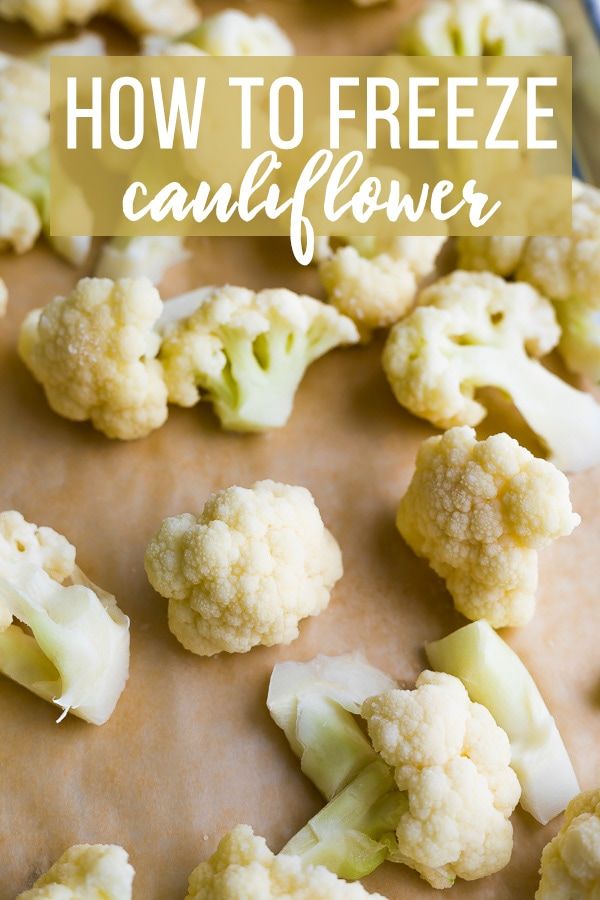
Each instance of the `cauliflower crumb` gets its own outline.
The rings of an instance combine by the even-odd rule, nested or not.
[[[562,827],[557,835],[543,850],[541,861],[541,880],[534,900],[596,900],[600,883],[600,789],[585,792],[574,798],[567,807]]]
[[[398,510],[397,528],[414,552],[427,559],[436,573],[444,578],[458,611],[471,620],[485,619],[495,628],[526,625],[534,613],[538,573],[537,551],[558,537],[570,534],[581,520],[571,509],[568,479],[549,462],[537,458],[506,434],[498,434],[478,442],[472,428],[459,427],[425,441],[420,447],[412,480]]]
[[[283,854],[276,856],[269,849],[264,838],[254,835],[252,828],[246,825],[238,825],[222,839],[216,851],[208,861],[200,864],[190,875],[186,900],[255,900],[351,900],[386,900],[379,894],[370,894],[358,883],[351,884],[340,879],[322,865],[315,866],[306,864],[297,856]]]
[[[31,889],[19,894],[16,900],[131,900],[134,870],[128,861],[128,854],[118,845],[75,845],[66,851],[47,873],[38,879]]]
[[[392,325],[406,314],[414,302],[421,280],[433,271],[438,253],[446,239],[443,235],[418,237],[398,237],[388,240],[373,238],[347,238],[347,244],[334,251],[323,240],[319,244],[319,273],[330,302],[343,314],[349,316],[357,325],[364,340],[369,338],[372,330]]]
[[[146,278],[118,280],[86,278],[81,280],[69,296],[56,298],[44,308],[31,311],[22,325],[19,343],[19,355],[44,388],[49,404],[57,413],[75,421],[91,420],[92,424],[109,437],[128,440],[142,437],[163,424],[167,417],[167,392],[160,363],[155,359],[161,341],[153,328],[163,309],[158,292]]]
[[[304,488],[261,480],[248,489],[236,486],[212,494],[199,517],[189,514],[167,518],[147,548],[145,559],[146,572],[153,587],[169,601],[169,628],[185,648],[199,655],[213,655],[220,652],[246,652],[256,645],[288,644],[297,637],[300,619],[320,613],[328,606],[331,590],[343,573],[341,553],[337,542],[325,527],[311,494]]]
[[[397,40],[397,50],[407,55],[464,56],[492,55],[524,56],[555,54],[560,55],[566,53],[566,43],[560,20],[550,8],[531,0],[431,0],[402,28]]]
[[[434,888],[449,888],[457,877],[472,881],[502,869],[510,860],[513,841],[510,816],[519,799],[520,785],[510,765],[510,745],[506,735],[485,707],[471,702],[461,682],[451,675],[424,671],[417,680],[415,690],[392,690],[366,700],[361,709],[374,747],[394,770],[398,789],[408,792],[409,810],[401,816],[397,830],[398,860],[415,868]]]

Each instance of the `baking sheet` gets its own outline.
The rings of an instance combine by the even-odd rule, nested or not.
[[[269,676],[275,662],[361,649],[371,661],[410,687],[425,664],[422,645],[464,624],[439,580],[404,545],[394,527],[395,508],[408,482],[419,442],[434,431],[396,405],[380,368],[381,340],[365,348],[335,352],[311,367],[299,391],[293,416],[286,429],[263,436],[238,436],[221,432],[208,406],[172,410],[167,425],[139,443],[110,442],[87,425],[70,423],[49,411],[40,388],[19,362],[15,350],[18,327],[27,311],[70,289],[91,265],[77,273],[41,245],[22,258],[0,257],[0,273],[10,288],[9,316],[0,323],[0,509],[18,508],[31,521],[55,527],[77,545],[79,563],[92,579],[111,591],[132,621],[131,677],[110,723],[98,728],[70,717],[57,727],[55,709],[5,679],[0,680],[0,900],[12,900],[74,842],[117,842],[126,848],[136,869],[135,896],[139,900],[176,900],[184,897],[189,871],[212,852],[223,833],[239,822],[251,823],[276,852],[322,804],[264,706]],[[250,654],[202,659],[186,652],[168,632],[165,602],[149,588],[143,569],[144,547],[164,516],[200,509],[210,491],[236,483],[246,485],[265,477],[308,486],[344,552],[345,572],[325,613],[302,624],[300,639],[288,647],[254,649]],[[600,784],[600,693],[598,572],[600,469],[571,478],[574,507],[584,518],[579,530],[542,553],[537,617],[523,630],[506,634],[535,677],[560,726],[584,789]],[[189,242],[194,256],[174,270],[161,289],[165,298],[205,283],[232,282],[255,288],[284,286],[321,295],[316,274],[295,264],[285,240],[200,239]],[[273,13],[292,36],[300,53],[382,53],[406,6],[354,10],[348,2],[267,1],[243,4],[243,9]],[[515,844],[511,864],[497,875],[475,883],[456,882],[450,897],[525,900],[534,896],[541,848],[558,828],[558,820],[543,829],[520,809],[514,814]],[[364,883],[394,900],[434,897],[433,890],[405,867],[384,865]],[[509,426],[525,442],[529,435],[505,404],[486,424],[484,434]],[[1,25],[0,49],[25,49],[33,44],[24,28]],[[133,45],[111,29],[112,48],[125,51]],[[231,4],[206,2],[206,13]]]

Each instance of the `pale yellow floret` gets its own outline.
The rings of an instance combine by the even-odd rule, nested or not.
[[[460,427],[426,440],[420,447],[412,480],[398,510],[397,528],[414,552],[427,559],[436,573],[445,579],[457,609],[471,620],[486,619],[493,627],[522,626],[530,620],[534,612],[538,573],[538,550],[560,536],[567,535],[579,524],[580,517],[571,511],[568,479],[552,464],[535,457],[506,434],[495,435],[483,441],[477,441],[472,428]]]
[[[534,0],[429,0],[402,29],[397,40],[397,48],[402,54],[415,55],[476,56],[483,55],[527,56],[565,53],[566,47],[564,33],[559,19],[553,11]]]
[[[206,18],[197,29],[185,37],[185,41],[192,44],[198,49],[211,56],[288,56],[294,53],[293,45],[281,28],[271,17],[264,15],[252,16],[238,9],[227,9]]]
[[[190,876],[186,900],[278,900],[368,900],[386,900],[379,894],[370,894],[360,884],[343,881],[323,866],[306,865],[300,857],[284,854],[275,856],[268,847],[264,838],[254,835],[250,826],[238,825],[222,839],[216,851],[210,859],[197,867]]]
[[[71,24],[81,25],[86,23],[97,14],[108,14],[118,19],[135,34],[158,33],[173,35],[181,34],[194,27],[200,19],[200,13],[193,0],[0,0],[0,17],[10,20],[23,20],[40,34],[53,34],[61,31]]]
[[[0,54],[0,167],[13,165],[29,158],[44,148],[49,142],[49,126],[48,117],[50,101],[50,85],[48,72],[38,66],[6,54]]]
[[[14,190],[0,183],[0,252],[10,249],[19,254],[26,252],[32,247],[40,233],[42,225],[40,217],[35,206],[31,201]]]
[[[76,421],[91,420],[92,424],[108,436],[125,440],[138,438],[161,426],[167,418],[167,393],[160,364],[155,358],[159,348],[159,338],[153,328],[162,311],[162,303],[156,290],[146,278],[115,281],[107,279],[82,279],[69,296],[56,298],[45,307],[31,312],[24,321],[19,339],[19,354],[36,378],[44,387],[49,404],[59,414]]]
[[[354,320],[365,339],[373,329],[388,327],[404,316],[412,306],[421,280],[433,271],[436,258],[446,238],[438,236],[418,237],[397,237],[390,240],[373,238],[347,238],[347,244],[333,251],[324,251],[324,244],[320,250],[319,273],[330,302],[343,314]]]
[[[398,859],[414,868],[435,888],[449,888],[457,877],[472,881],[502,869],[510,860],[513,841],[512,828],[509,818],[519,799],[520,788],[516,775],[510,767],[510,745],[506,735],[485,707],[471,702],[461,682],[453,676],[425,671],[417,679],[415,690],[391,690],[364,702],[362,710],[373,745],[387,763],[395,769],[395,779],[400,790],[408,792],[409,810],[402,815],[397,829]]]
[[[262,480],[249,489],[235,486],[211,495],[200,516],[186,514],[166,519],[147,548],[145,560],[146,572],[153,587],[169,601],[169,627],[185,648],[200,655],[211,655],[221,652],[246,652],[256,645],[288,644],[297,637],[300,619],[320,613],[328,606],[331,590],[342,574],[341,552],[333,536],[325,527],[311,494],[304,488]]]
[[[598,900],[600,896],[600,789],[585,792],[574,798],[567,807],[561,829],[554,839],[544,849],[541,860],[541,880],[534,900]]]
[[[128,861],[128,854],[118,845],[76,845],[67,850],[45,875],[41,876],[35,883],[33,887],[18,896],[16,900],[131,900],[134,870]]]

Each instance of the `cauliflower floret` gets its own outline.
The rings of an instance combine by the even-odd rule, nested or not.
[[[567,807],[562,827],[557,835],[544,849],[541,860],[541,880],[534,900],[597,900],[600,895],[600,790],[592,790],[583,793],[572,800]]]
[[[340,548],[324,524],[308,489],[262,480],[249,489],[235,486],[212,494],[198,517],[188,514],[167,518],[147,548],[145,560],[146,572],[153,587],[169,601],[169,627],[185,648],[200,655],[211,655],[221,652],[246,652],[256,645],[288,644],[297,637],[300,619],[320,613],[328,606],[331,590],[343,573]]]
[[[128,861],[128,854],[118,845],[75,845],[66,851],[47,873],[39,878],[31,889],[19,895],[16,900],[131,900],[134,870]]]
[[[571,509],[568,479],[550,463],[535,457],[506,434],[499,434],[478,443],[471,427],[449,429],[444,435],[428,439],[420,447],[412,480],[398,510],[397,528],[414,552],[427,559],[436,573],[445,579],[457,609],[470,620],[485,619],[494,627],[523,626],[533,616],[538,578],[537,551],[558,537],[570,534],[581,520]]]
[[[31,201],[14,190],[0,183],[0,252],[11,247],[18,254],[28,251],[36,241],[41,229],[41,221],[35,206]]]
[[[93,425],[110,437],[126,440],[142,437],[163,424],[167,417],[167,393],[160,364],[155,358],[159,348],[159,338],[153,327],[161,314],[162,303],[156,290],[146,278],[117,280],[87,278],[80,280],[70,296],[54,298],[45,308],[32,311],[22,325],[19,342],[19,355],[44,388],[49,403],[55,412],[75,421],[91,420]]]
[[[192,0],[0,0],[0,17],[10,20],[23,20],[40,34],[52,34],[63,30],[70,24],[84,24],[97,14],[108,14],[118,19],[137,35],[150,32],[174,35],[182,33],[196,25],[200,17],[199,11]]]
[[[114,709],[128,677],[129,653],[129,620],[119,609],[113,596],[90,582],[75,563],[75,548],[61,535],[51,529],[29,524],[18,511],[0,513],[0,672],[42,698],[61,707],[65,716],[70,711],[89,722],[100,725],[107,721]]]
[[[294,54],[294,47],[287,36],[273,19],[265,15],[251,16],[241,10],[233,9],[226,9],[207,18],[195,29],[183,37],[182,41],[211,56],[288,56]]]
[[[284,289],[263,290],[257,293],[244,288],[226,286],[193,292],[166,304],[164,317],[159,324],[164,335],[160,353],[171,402],[192,407],[203,396],[210,400],[224,428],[241,431],[262,431],[285,425],[292,411],[294,396],[308,365],[339,344],[350,344],[358,341],[358,333],[352,321],[327,305]]]
[[[96,268],[95,277],[116,279],[145,276],[155,285],[160,283],[168,270],[187,258],[188,254],[184,247],[184,239],[177,236],[138,236],[129,238],[112,238],[103,247]]]
[[[49,74],[41,68],[26,61],[14,58],[6,54],[0,54],[0,167],[11,166],[33,155],[45,147],[49,141],[49,123],[48,118],[50,99]]]
[[[407,237],[388,239],[348,237],[347,244],[332,252],[328,242],[319,242],[319,273],[330,302],[342,313],[355,321],[363,339],[368,339],[372,330],[392,325],[406,314],[414,302],[420,281],[434,270],[436,258],[446,238],[439,236]]]
[[[200,864],[190,876],[186,900],[248,900],[275,900],[280,897],[286,900],[363,900],[368,897],[377,900],[386,900],[381,895],[368,893],[359,883],[352,884],[341,880],[323,866],[307,865],[297,856],[283,854],[276,856],[269,849],[263,837],[255,836],[250,826],[238,825],[222,839],[216,851],[208,861]]]
[[[397,39],[397,49],[405,55],[473,56],[488,55],[527,56],[566,53],[566,47],[564,35],[560,21],[552,10],[532,0],[431,0],[404,26]]]
[[[519,799],[520,788],[516,775],[510,767],[510,745],[506,735],[485,707],[471,702],[460,680],[449,675],[425,671],[417,679],[415,690],[392,690],[365,701],[362,710],[373,745],[387,763],[395,768],[395,779],[400,790],[408,792],[409,809],[400,819],[397,829],[399,859],[417,870],[434,888],[449,888],[457,877],[473,880],[496,872],[508,863],[512,850],[512,828],[509,818]]]
[[[505,237],[466,237],[459,240],[459,257],[462,268],[477,270],[488,270],[507,277],[512,276],[531,284],[553,301],[562,331],[559,349],[569,369],[600,382],[600,189],[573,181],[572,232],[569,236]]]
[[[533,431],[548,449],[554,464],[567,471],[581,470],[600,463],[600,408],[589,394],[576,390],[531,358],[547,354],[556,344],[560,334],[551,303],[528,284],[507,282],[491,274],[458,271],[422,291],[420,306],[391,330],[383,354],[383,365],[397,400],[412,412],[443,428],[459,425],[477,425],[488,412],[474,394],[479,387],[494,387],[508,395]]]

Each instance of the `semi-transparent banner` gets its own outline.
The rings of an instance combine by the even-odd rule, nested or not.
[[[389,57],[155,57],[53,58],[52,63],[51,231],[57,235],[193,235],[291,235],[297,257],[310,250],[314,235],[437,234],[564,234],[570,230],[571,186],[571,59],[566,57],[504,58]]]

